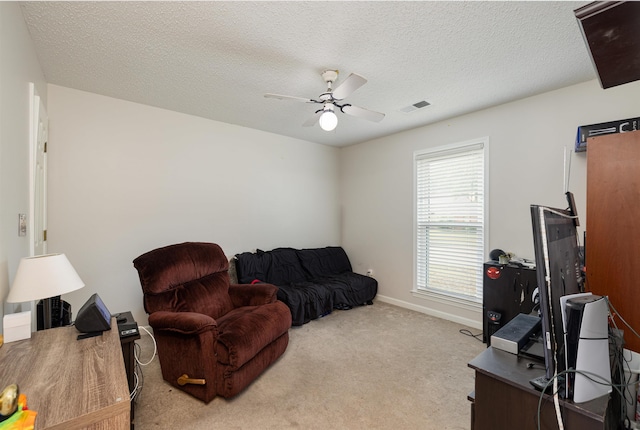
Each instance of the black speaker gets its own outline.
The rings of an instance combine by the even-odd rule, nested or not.
[[[97,293],[94,293],[81,308],[78,313],[75,323],[76,329],[82,333],[97,333],[111,329],[111,315],[105,305],[100,298]]]
[[[500,329],[501,325],[501,313],[494,311],[487,311],[486,318],[486,324],[487,330],[485,334],[487,346],[490,346],[491,337],[494,333]]]

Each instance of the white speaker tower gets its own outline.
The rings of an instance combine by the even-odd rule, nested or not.
[[[608,328],[608,303],[604,297],[586,293],[561,297],[561,302],[564,312],[563,324],[565,335],[565,357],[567,369],[575,369],[576,373],[569,373],[568,386],[573,388],[573,402],[578,403],[583,403],[612,392],[609,349]]]

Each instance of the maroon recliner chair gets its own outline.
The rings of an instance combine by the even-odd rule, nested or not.
[[[153,328],[163,377],[167,382],[207,403],[217,395],[227,398],[233,397],[246,387],[283,353],[287,347],[292,320],[289,308],[276,298],[277,287],[269,284],[241,285],[230,284],[227,259],[219,245],[211,243],[188,242],[156,249],[137,257],[133,263],[138,272],[144,295],[144,307],[149,316],[149,325]]]

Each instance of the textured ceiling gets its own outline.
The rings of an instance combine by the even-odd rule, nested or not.
[[[596,78],[573,11],[587,2],[318,2],[236,2],[217,1],[211,2],[21,2],[22,9],[47,81],[59,85],[328,145],[344,146],[409,129],[487,107]],[[337,85],[353,71],[367,78],[369,82],[346,98],[345,102],[387,114],[379,124],[339,113],[339,124],[332,133],[316,127],[301,127],[319,105],[265,98],[267,92],[315,99],[326,87],[319,74],[325,69],[340,69]],[[400,110],[424,99],[432,105],[408,114]]]

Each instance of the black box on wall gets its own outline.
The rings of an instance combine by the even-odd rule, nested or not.
[[[578,127],[576,139],[575,150],[577,152],[587,151],[587,139],[590,137],[599,136],[609,134],[621,133],[639,130],[640,128],[640,117],[636,118],[633,118],[608,122],[588,125],[583,125]]]

